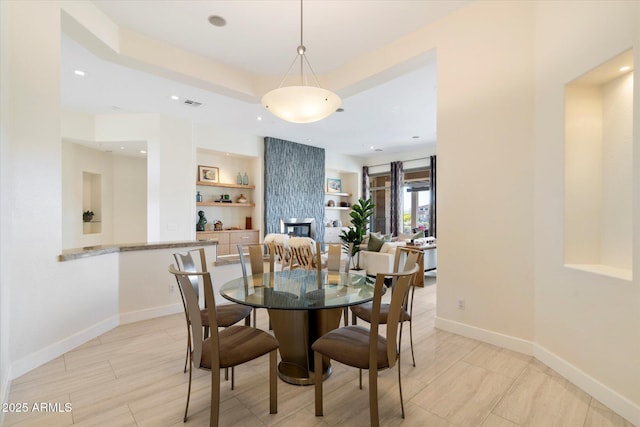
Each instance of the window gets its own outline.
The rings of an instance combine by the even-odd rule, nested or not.
[[[410,234],[420,230],[427,232],[429,228],[430,194],[429,170],[425,170],[411,171],[405,172],[405,176],[403,192],[404,196],[403,211],[403,234]]]
[[[403,199],[401,203],[401,210],[403,214],[403,234],[412,234],[414,229],[429,230],[430,197],[429,168],[414,169],[405,172],[403,191]],[[389,233],[390,227],[390,177],[389,173],[370,175],[370,186],[371,196],[375,205],[374,212],[370,226],[372,232]]]

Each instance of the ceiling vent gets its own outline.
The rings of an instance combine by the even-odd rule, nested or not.
[[[203,104],[200,102],[188,99],[187,99],[182,102],[186,105],[194,107],[199,107]]]

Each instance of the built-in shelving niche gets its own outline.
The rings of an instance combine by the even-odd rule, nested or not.
[[[629,50],[565,85],[565,132],[564,263],[568,267],[629,280],[632,276],[632,166],[633,118],[633,52]]]
[[[102,232],[102,225],[101,221],[102,215],[102,176],[99,174],[88,172],[83,172],[83,187],[82,208],[82,212],[89,211],[95,212],[93,218],[88,222],[83,222],[83,234],[96,234]]]

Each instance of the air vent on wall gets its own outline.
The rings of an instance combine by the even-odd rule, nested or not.
[[[194,107],[199,107],[203,104],[200,102],[188,99],[187,99],[182,102],[186,105]]]

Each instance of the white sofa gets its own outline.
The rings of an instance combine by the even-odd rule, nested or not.
[[[373,276],[382,272],[389,272],[393,271],[396,248],[399,246],[405,246],[412,239],[406,239],[405,236],[400,236],[398,241],[392,242],[384,242],[379,252],[367,251],[367,245],[363,243],[360,253],[360,267],[365,270],[367,275]],[[424,251],[424,267],[425,271],[435,270],[437,263],[437,249],[435,245],[435,238],[431,237],[427,237],[414,240],[416,244],[422,244],[433,245],[433,247]]]

